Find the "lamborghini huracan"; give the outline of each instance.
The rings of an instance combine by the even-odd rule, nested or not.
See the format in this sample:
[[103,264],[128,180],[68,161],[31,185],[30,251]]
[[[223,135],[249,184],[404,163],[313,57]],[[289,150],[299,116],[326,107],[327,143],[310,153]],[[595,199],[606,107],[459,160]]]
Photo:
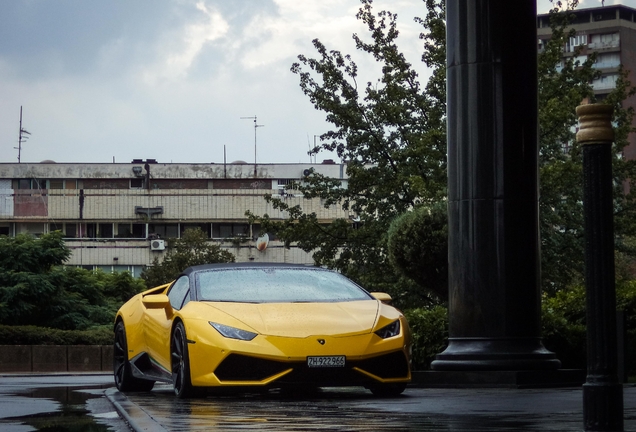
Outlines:
[[364,386],[379,396],[395,396],[403,392],[410,379],[410,335],[407,322],[401,312],[388,304],[391,297],[383,293],[370,293],[339,273],[316,267],[282,264],[231,263],[189,267],[172,283],[148,290],[133,297],[118,310],[114,327],[114,380],[119,391],[149,391],[156,381],[172,383],[176,397],[183,398],[199,395],[211,388],[240,388],[279,389],[342,386]]

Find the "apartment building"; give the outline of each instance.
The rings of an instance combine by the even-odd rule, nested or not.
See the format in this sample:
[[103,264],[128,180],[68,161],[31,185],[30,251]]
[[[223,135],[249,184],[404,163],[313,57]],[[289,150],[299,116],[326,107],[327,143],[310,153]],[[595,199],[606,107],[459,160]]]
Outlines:
[[285,248],[281,242],[272,237],[268,240],[258,225],[249,225],[245,212],[249,210],[256,214],[267,214],[273,219],[284,219],[286,215],[266,202],[263,196],[268,193],[280,196],[292,205],[301,205],[307,212],[315,212],[324,223],[349,215],[336,205],[326,209],[319,199],[306,199],[297,191],[285,189],[290,183],[300,181],[313,170],[321,174],[341,180],[343,188],[347,186],[345,166],[329,160],[316,164],[249,164],[239,161],[227,164],[163,164],[151,159],[137,159],[129,163],[56,163],[50,160],[39,163],[0,163],[0,235],[14,236],[20,233],[41,234],[61,230],[73,254],[66,264],[107,271],[129,271],[136,276],[157,257],[162,257],[166,252],[167,239],[179,237],[186,229],[198,227],[214,242],[233,253],[238,261],[313,263],[311,255],[297,248]]
[[[601,100],[615,88],[620,64],[629,71],[629,80],[636,85],[636,9],[621,5],[608,6],[575,10],[571,27],[576,30],[576,35],[570,39],[564,48],[564,59],[578,54],[579,60],[584,61],[592,52],[597,54],[595,66],[601,71],[601,76],[592,83],[597,100]],[[537,22],[538,26],[539,49],[540,51],[551,35],[549,14],[539,14]],[[636,159],[636,138],[633,133],[630,138],[630,144],[623,150],[624,157],[628,159]],[[627,106],[636,107],[636,97],[632,97],[626,101]],[[576,47],[580,47],[579,54],[575,53]]]

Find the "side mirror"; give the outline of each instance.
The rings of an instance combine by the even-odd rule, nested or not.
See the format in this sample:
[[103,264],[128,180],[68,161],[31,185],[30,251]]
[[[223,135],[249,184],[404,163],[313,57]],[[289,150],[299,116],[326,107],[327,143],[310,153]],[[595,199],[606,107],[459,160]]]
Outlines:
[[381,292],[371,292],[370,294],[375,298],[383,303],[388,304],[390,304],[392,300],[391,296],[389,294]]
[[153,294],[151,295],[147,295],[142,298],[142,302],[145,307],[149,309],[172,309],[168,296],[164,294]]

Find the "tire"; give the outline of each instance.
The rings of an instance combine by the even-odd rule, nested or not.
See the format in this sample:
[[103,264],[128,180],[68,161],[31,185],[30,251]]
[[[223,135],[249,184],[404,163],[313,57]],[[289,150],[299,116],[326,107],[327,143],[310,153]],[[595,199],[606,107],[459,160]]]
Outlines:
[[131,366],[128,357],[128,352],[125,328],[123,322],[119,321],[115,328],[115,332],[113,350],[113,371],[115,383],[118,390],[124,392],[131,392],[150,391],[153,387],[155,382],[151,380],[146,380],[137,378],[132,375]]
[[185,328],[182,322],[178,322],[174,328],[171,340],[171,350],[172,376],[175,395],[179,398],[189,398],[202,395],[203,389],[193,387],[191,383],[188,346]]
[[392,384],[386,384],[376,385],[369,388],[373,395],[379,397],[396,397],[402,394],[406,388],[407,384],[405,383],[394,383]]

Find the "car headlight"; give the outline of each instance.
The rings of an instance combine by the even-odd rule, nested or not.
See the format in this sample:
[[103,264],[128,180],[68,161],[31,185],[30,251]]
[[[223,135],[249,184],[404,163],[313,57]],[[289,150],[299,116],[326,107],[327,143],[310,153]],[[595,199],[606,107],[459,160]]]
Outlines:
[[213,322],[208,323],[213,327],[223,336],[227,338],[249,341],[255,338],[257,334],[252,332]]
[[382,328],[374,333],[383,339],[384,339],[396,336],[400,334],[400,322],[401,321],[397,320],[392,323]]

